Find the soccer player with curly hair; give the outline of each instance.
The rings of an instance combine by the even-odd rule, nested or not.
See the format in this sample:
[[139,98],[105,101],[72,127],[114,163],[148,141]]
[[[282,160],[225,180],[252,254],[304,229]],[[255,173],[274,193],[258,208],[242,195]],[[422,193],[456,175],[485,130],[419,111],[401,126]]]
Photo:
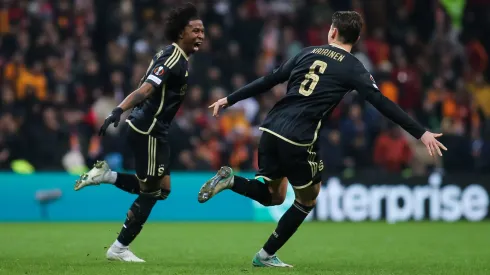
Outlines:
[[171,123],[186,95],[188,75],[188,57],[198,50],[204,39],[204,27],[196,8],[193,4],[188,3],[170,11],[165,26],[165,38],[173,43],[154,55],[144,76],[141,80],[138,88],[125,98],[109,115],[100,129],[99,135],[103,135],[111,123],[117,128],[121,114],[131,109],[131,113],[126,121],[129,125],[126,137],[135,157],[135,165],[136,175],[112,172],[106,161],[98,161],[90,171],[81,175],[74,186],[77,191],[87,186],[96,185],[103,183],[113,184],[124,191],[138,195],[128,212],[127,217],[117,239],[108,250],[106,255],[109,260],[116,260],[128,262],[145,262],[129,251],[129,246],[140,232],[157,201],[166,199],[170,192],[170,176],[169,165],[170,153],[168,139],[168,131]]

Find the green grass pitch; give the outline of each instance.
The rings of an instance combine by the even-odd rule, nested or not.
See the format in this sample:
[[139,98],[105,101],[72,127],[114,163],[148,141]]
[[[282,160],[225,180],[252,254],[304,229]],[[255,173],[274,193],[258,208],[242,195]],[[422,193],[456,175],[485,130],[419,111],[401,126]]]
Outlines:
[[83,274],[97,275],[124,274],[193,274],[197,275],[210,274],[370,274],[374,275],[397,274],[418,275],[425,274],[464,275],[490,274],[490,223],[443,223],[415,222],[394,224],[378,223],[327,223],[315,222],[304,224],[297,233],[278,254],[282,260],[293,265],[293,269],[267,269],[250,267],[252,258],[276,226],[272,223],[160,223],[148,222],[139,237],[131,247],[135,254],[145,259],[146,263],[132,263],[110,262],[105,259],[106,249],[115,239],[122,223],[22,223],[16,224],[0,223],[0,274]]

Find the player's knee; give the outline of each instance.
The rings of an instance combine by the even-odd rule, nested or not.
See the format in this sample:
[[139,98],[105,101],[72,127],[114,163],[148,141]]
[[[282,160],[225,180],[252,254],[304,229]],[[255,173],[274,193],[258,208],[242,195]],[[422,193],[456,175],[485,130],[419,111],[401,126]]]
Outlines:
[[171,188],[170,180],[170,176],[166,175],[164,177],[160,179],[160,188],[162,189],[166,189],[170,190]]
[[271,194],[272,196],[270,206],[280,205],[285,201],[286,195],[287,194],[277,193],[273,193]]
[[312,208],[316,206],[316,199],[318,196],[320,189],[320,185],[318,184],[314,184],[305,188],[299,189],[294,189],[295,193],[296,201],[303,205],[307,207],[311,207]]
[[157,198],[160,197],[161,193],[160,182],[158,178],[152,177],[148,177],[146,181],[140,183],[140,194],[144,196]]
[[284,181],[284,179],[277,179],[279,180],[271,181],[267,182],[266,184],[270,194],[270,198],[267,202],[265,206],[271,206],[280,205],[285,201],[287,190],[287,181]]
[[161,188],[161,194],[159,198],[157,199],[159,200],[163,200],[167,199],[167,198],[169,195],[171,191],[172,190]]
[[171,192],[170,187],[169,185],[166,189],[165,187],[161,187],[162,185],[162,179],[149,177],[147,181],[141,186],[141,190],[140,195],[147,197],[154,198],[157,200],[166,200]]
[[160,200],[166,200],[169,195],[171,191],[170,178],[170,176],[169,175],[165,175],[165,176],[159,179],[159,184],[161,192],[161,196],[157,199]]

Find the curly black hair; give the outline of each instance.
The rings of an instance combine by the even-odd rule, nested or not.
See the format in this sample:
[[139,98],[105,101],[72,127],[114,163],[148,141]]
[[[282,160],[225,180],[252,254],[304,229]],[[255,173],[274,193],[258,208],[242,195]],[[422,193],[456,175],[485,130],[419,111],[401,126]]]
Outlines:
[[189,21],[199,19],[198,11],[195,5],[191,3],[186,3],[186,4],[171,10],[166,19],[165,26],[164,35],[166,39],[170,41],[175,42],[179,39],[180,34],[189,23]]

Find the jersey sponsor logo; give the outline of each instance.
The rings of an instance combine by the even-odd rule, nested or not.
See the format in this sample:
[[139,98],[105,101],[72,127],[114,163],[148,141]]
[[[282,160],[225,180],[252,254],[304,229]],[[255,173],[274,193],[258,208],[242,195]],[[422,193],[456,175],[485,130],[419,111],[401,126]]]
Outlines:
[[164,70],[163,66],[159,66],[159,67],[154,69],[153,73],[158,76],[160,76],[164,74]]

